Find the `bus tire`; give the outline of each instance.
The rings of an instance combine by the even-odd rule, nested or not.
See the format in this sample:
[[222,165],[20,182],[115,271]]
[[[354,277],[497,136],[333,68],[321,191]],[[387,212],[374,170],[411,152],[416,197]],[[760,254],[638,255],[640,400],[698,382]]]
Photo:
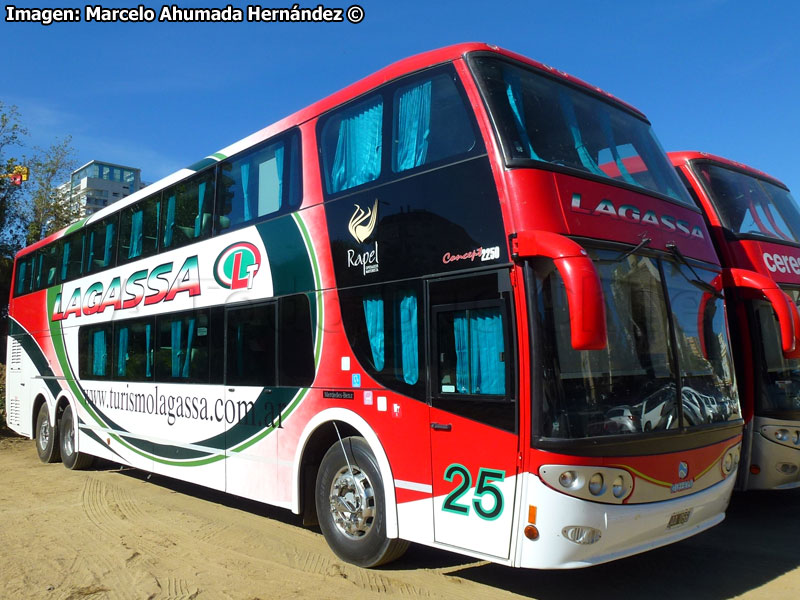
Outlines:
[[39,410],[37,417],[35,434],[36,438],[36,447],[39,458],[43,463],[51,463],[58,462],[60,458],[59,450],[58,429],[52,426],[49,414],[49,410],[47,402],[43,402]]
[[[316,507],[320,527],[328,544],[337,556],[343,560],[366,568],[379,566],[399,558],[408,547],[408,542],[398,539],[387,539],[386,534],[386,516],[383,484],[377,462],[366,441],[360,437],[348,437],[332,446],[322,459],[316,478]],[[342,446],[347,450],[346,460]]]
[[64,410],[59,423],[59,430],[60,446],[62,461],[65,467],[72,470],[79,470],[84,469],[90,466],[93,460],[91,455],[77,451],[75,422],[71,406],[67,406]]

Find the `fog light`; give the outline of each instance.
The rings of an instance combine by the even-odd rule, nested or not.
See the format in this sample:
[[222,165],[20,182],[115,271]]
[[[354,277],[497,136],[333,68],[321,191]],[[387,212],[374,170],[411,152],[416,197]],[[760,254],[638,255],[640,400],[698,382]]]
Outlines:
[[601,532],[595,528],[583,526],[567,526],[562,531],[562,535],[570,541],[577,544],[586,545],[592,544],[598,541],[601,537]]
[[788,429],[779,429],[774,432],[775,437],[778,441],[785,442],[789,440],[790,435]]
[[784,474],[795,474],[798,470],[798,466],[794,464],[790,463],[777,463],[776,467],[778,471]]
[[577,479],[577,474],[573,471],[564,471],[559,477],[559,482],[563,487],[568,488],[572,487],[575,483]]
[[594,473],[590,479],[588,487],[591,494],[595,496],[599,496],[605,491],[604,480],[602,474],[598,473]]
[[614,481],[612,485],[612,492],[615,497],[619,499],[623,498],[626,492],[626,488],[622,477],[618,476]]
[[724,458],[722,466],[723,471],[726,476],[731,473],[734,465],[734,458],[732,453],[727,453]]

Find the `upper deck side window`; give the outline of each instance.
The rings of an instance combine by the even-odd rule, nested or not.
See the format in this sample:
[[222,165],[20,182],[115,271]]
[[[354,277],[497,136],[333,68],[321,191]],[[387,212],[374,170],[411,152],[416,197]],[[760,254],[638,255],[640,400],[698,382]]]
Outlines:
[[319,137],[321,164],[327,194],[332,195],[373,182],[380,183],[418,168],[436,166],[475,154],[483,150],[465,95],[452,66],[435,68],[386,85],[374,92],[329,114],[321,120]]
[[278,139],[268,141],[220,163],[217,182],[216,231],[221,232],[241,226],[265,217],[298,209],[301,203],[300,135],[296,130]]

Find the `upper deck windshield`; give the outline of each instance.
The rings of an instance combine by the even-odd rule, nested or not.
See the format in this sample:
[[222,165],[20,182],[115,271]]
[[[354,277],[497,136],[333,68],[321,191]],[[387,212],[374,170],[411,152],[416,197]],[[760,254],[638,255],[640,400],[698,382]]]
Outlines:
[[691,206],[695,205],[673,170],[664,152],[646,121],[600,97],[565,84],[523,66],[493,57],[478,55],[472,61],[507,158],[539,161],[576,170],[667,196],[680,203]]
[[[733,379],[723,300],[698,286],[693,272],[670,259],[634,254],[622,257],[618,251],[588,249],[598,271],[604,292],[608,337],[607,347],[601,350],[575,351],[570,344],[570,318],[564,283],[556,270],[541,266],[538,275],[540,320],[543,332],[544,396],[541,408],[541,435],[548,438],[571,439],[672,430],[682,426],[692,428],[741,418]],[[694,271],[706,283],[711,283],[718,273],[695,266]]]
[[781,241],[800,242],[800,214],[794,201],[788,190],[760,178],[704,161],[693,162],[693,168],[709,192],[723,226],[736,234],[755,234]]

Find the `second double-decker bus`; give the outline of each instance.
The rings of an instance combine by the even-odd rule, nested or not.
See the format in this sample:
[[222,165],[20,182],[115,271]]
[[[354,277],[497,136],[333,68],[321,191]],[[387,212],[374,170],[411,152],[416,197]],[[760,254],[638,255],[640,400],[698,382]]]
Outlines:
[[338,557],[368,567],[394,560],[413,541],[519,567],[560,568],[594,565],[683,539],[723,520],[738,461],[742,423],[730,358],[719,264],[700,211],[684,189],[641,112],[594,87],[522,56],[483,44],[464,44],[427,53],[394,64],[18,253],[15,262],[8,372],[9,426],[35,439],[40,458],[78,469],[94,455],[290,509],[319,526]]
[[703,208],[722,264],[728,272],[745,269],[754,273],[762,280],[763,292],[756,290],[737,290],[737,281],[730,276],[725,284],[731,292],[730,325],[743,414],[746,423],[739,483],[743,489],[783,489],[800,487],[800,355],[781,344],[781,325],[765,294],[776,293],[779,289],[788,294],[793,311],[800,300],[800,212],[787,187],[777,179],[743,164],[702,152],[673,152],[669,156],[688,188]]

